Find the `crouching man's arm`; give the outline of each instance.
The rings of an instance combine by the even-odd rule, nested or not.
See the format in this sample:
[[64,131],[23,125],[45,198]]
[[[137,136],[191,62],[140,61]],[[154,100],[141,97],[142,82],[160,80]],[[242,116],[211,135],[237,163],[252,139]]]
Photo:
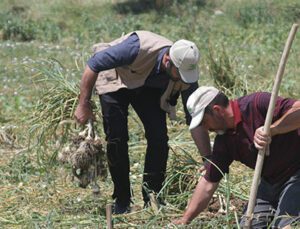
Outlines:
[[197,127],[191,130],[191,134],[194,141],[202,157],[209,157],[210,154],[211,156],[211,149],[210,140],[208,132],[204,127],[200,126]]
[[277,135],[288,133],[288,132],[293,131],[300,128],[300,101],[296,101],[289,110],[270,126],[270,131],[269,135],[264,131],[264,127],[263,126],[256,129],[254,137],[254,143],[257,149],[261,150],[268,146],[267,145],[271,143],[271,138]]
[[[210,138],[207,130],[201,126],[199,126],[191,130],[191,134],[194,141],[197,147],[199,152],[202,157],[203,162],[205,163],[209,162],[206,160],[209,159],[211,154],[211,151]],[[199,168],[199,172],[202,173],[205,171],[205,167],[204,165]]]
[[182,217],[173,221],[174,224],[187,224],[191,222],[196,216],[206,208],[214,193],[218,186],[219,182],[215,183],[207,181],[203,176],[199,181],[194,192],[190,201]]

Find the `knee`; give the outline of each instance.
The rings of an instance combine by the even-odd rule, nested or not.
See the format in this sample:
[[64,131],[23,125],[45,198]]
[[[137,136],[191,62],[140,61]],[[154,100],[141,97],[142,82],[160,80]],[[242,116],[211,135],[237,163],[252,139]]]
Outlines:
[[275,219],[273,223],[273,228],[282,228],[286,229],[295,228],[299,228],[296,226],[300,226],[300,216],[296,216],[282,215]]
[[[256,229],[260,229],[267,228],[271,225],[273,218],[273,216],[269,214],[265,213],[258,213],[253,215],[253,219],[251,221],[251,228]],[[243,228],[246,226],[246,216],[243,216],[240,222],[240,227]]]
[[169,139],[167,133],[167,131],[161,130],[156,130],[158,131],[149,132],[145,134],[146,139],[147,139],[148,144],[153,145],[167,145]]
[[114,165],[118,164],[119,161],[122,161],[123,154],[126,157],[128,153],[128,148],[127,139],[117,138],[116,139],[108,140],[107,145],[107,157],[109,165]]

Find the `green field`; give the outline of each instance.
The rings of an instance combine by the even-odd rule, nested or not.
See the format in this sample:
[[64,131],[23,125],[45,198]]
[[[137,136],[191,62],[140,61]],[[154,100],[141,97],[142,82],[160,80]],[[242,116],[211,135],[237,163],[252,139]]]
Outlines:
[[[98,181],[102,193],[98,196],[94,195],[91,188],[81,189],[72,180],[69,166],[58,163],[57,155],[69,141],[71,133],[77,133],[81,128],[72,121],[79,91],[78,86],[86,62],[92,54],[91,48],[94,43],[111,40],[125,33],[136,30],[148,30],[162,35],[174,41],[181,39],[189,39],[196,43],[201,53],[200,69],[201,69],[200,85],[213,85],[223,90],[231,98],[256,91],[271,91],[283,49],[291,27],[293,23],[300,23],[300,0],[226,0],[170,0],[166,6],[159,8],[152,1],[124,0],[115,1],[101,0],[54,0],[50,1],[26,0],[1,0],[0,5],[0,201],[0,228],[106,228],[105,205],[111,202],[112,182],[109,175],[106,180]],[[185,123],[182,105],[178,104],[178,121],[168,123],[170,151],[167,179],[163,194],[168,204],[157,212],[152,208],[144,209],[140,190],[146,144],[142,125],[132,109],[129,116],[131,173],[134,207],[133,212],[125,216],[113,216],[114,228],[161,228],[167,225],[175,218],[181,215],[199,177],[198,170],[202,162]],[[208,210],[200,215],[190,226],[178,228],[237,228],[237,218],[241,215],[243,203],[247,200],[252,178],[252,172],[239,163],[233,163],[230,176],[226,176]],[[279,94],[300,99],[300,86],[299,82],[300,70],[300,36],[299,31],[294,41],[286,67]],[[97,131],[104,140],[98,98],[94,96],[94,104],[97,115]],[[221,214],[218,210],[220,196],[228,205],[228,212]]]

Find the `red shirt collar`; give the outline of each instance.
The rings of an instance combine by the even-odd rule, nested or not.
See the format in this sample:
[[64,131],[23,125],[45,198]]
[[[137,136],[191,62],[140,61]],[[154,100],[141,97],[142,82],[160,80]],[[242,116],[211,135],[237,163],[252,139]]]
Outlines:
[[235,130],[237,126],[242,120],[240,109],[238,105],[238,101],[236,100],[230,100],[230,105],[232,109],[234,117],[234,120]]

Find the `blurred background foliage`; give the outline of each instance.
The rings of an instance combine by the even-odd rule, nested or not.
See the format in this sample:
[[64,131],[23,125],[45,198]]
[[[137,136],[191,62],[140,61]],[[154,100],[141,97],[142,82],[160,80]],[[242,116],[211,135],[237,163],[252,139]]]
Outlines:
[[[300,22],[300,4],[299,0],[146,0],[54,0],[50,1],[28,0],[1,0],[0,5],[0,154],[0,228],[38,228],[42,227],[51,228],[92,228],[105,226],[105,204],[110,201],[110,195],[112,184],[110,179],[100,184],[103,194],[98,198],[94,198],[90,191],[80,189],[72,183],[68,174],[56,161],[57,152],[67,143],[69,131],[77,131],[81,128],[71,121],[77,101],[79,81],[86,62],[92,54],[91,48],[94,43],[112,40],[125,33],[136,30],[149,30],[162,35],[174,41],[178,39],[188,39],[194,41],[200,49],[201,55],[200,67],[201,71],[199,85],[213,85],[221,89],[231,98],[244,95],[255,91],[271,91],[283,48],[292,24]],[[160,227],[170,222],[171,218],[180,215],[190,196],[199,176],[198,169],[202,162],[185,123],[182,105],[178,104],[178,121],[168,123],[171,150],[168,171],[168,177],[163,194],[170,205],[159,214],[146,210],[137,209],[137,213],[126,217],[114,217],[116,228]],[[132,186],[135,193],[134,202],[142,206],[140,192],[144,155],[146,145],[142,125],[132,109],[129,116]],[[240,164],[233,164],[231,179],[225,179],[218,192],[225,196],[228,201],[234,198],[243,202],[248,194],[252,173]],[[298,31],[290,54],[280,91],[280,95],[300,98],[299,74],[300,42]],[[235,214],[241,215],[242,207],[237,203],[239,209],[230,211],[226,214],[204,215],[194,222],[194,227],[212,228],[222,225],[234,228],[236,223]],[[100,110],[97,114],[98,122],[97,129],[104,140]],[[98,98],[94,96],[94,108],[98,110]]]

